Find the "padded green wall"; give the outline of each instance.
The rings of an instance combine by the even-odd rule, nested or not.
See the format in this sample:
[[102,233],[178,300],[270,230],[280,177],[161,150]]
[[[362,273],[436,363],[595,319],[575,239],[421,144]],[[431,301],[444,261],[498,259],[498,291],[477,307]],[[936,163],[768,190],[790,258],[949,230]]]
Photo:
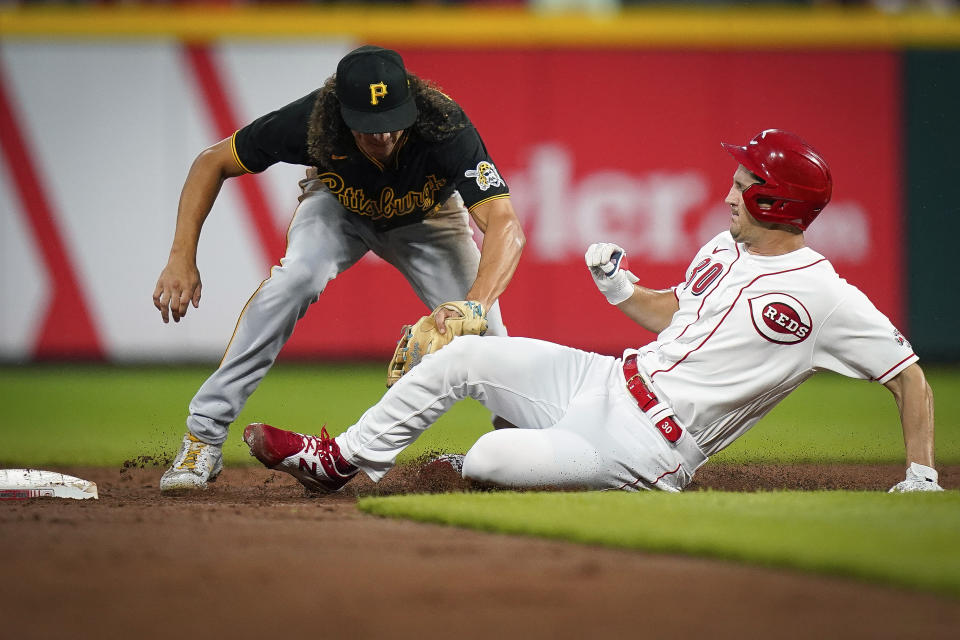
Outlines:
[[960,51],[916,51],[904,52],[904,131],[906,182],[904,190],[907,238],[907,333],[916,351],[924,360],[960,362],[960,222]]

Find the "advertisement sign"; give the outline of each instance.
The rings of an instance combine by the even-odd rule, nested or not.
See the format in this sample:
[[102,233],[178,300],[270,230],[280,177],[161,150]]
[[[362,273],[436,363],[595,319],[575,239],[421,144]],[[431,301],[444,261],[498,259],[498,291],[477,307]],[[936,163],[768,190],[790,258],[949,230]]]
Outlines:
[[[696,250],[729,224],[729,207],[723,203],[737,165],[720,147],[721,141],[743,144],[764,128],[785,128],[807,139],[831,164],[835,186],[832,202],[807,233],[808,244],[831,259],[841,275],[863,290],[895,324],[902,320],[901,238],[900,57],[891,51],[667,51],[619,49],[398,48],[411,71],[433,81],[463,106],[485,141],[523,225],[528,242],[514,280],[500,301],[509,332],[614,354],[654,337],[627,320],[598,293],[583,263],[584,250],[595,241],[615,242],[626,248],[632,270],[651,288],[666,288],[681,282]],[[19,302],[0,309],[0,358],[13,361],[73,357],[128,361],[218,360],[246,300],[280,257],[304,167],[284,166],[227,181],[204,228],[197,262],[204,282],[202,305],[178,324],[163,325],[150,299],[171,244],[181,186],[195,155],[257,117],[306,94],[333,73],[340,57],[356,45],[348,41],[281,43],[226,40],[213,43],[42,41],[0,43],[0,249],[5,257],[3,294]],[[281,358],[387,358],[403,324],[413,322],[427,310],[393,268],[371,254],[332,282],[299,323]],[[70,119],[50,96],[71,87]]]
[[[434,81],[463,106],[480,132],[501,173],[510,185],[514,207],[522,220],[528,243],[516,276],[500,303],[509,332],[612,354],[654,338],[624,317],[599,294],[583,264],[583,253],[590,242],[614,241],[627,249],[632,270],[651,288],[666,288],[681,282],[697,248],[729,225],[729,206],[724,203],[737,164],[720,146],[721,141],[743,144],[764,128],[785,128],[803,137],[822,153],[832,168],[835,186],[832,202],[807,233],[807,244],[830,258],[840,274],[864,291],[895,324],[901,319],[900,159],[897,57],[886,53],[842,53],[567,51],[401,50],[411,71]],[[390,266],[371,260],[354,267],[331,286],[298,329],[285,353],[375,351],[371,345],[389,344],[397,330],[391,317],[350,345],[349,336],[325,337],[367,300],[378,300],[415,317],[424,310]],[[382,338],[367,340],[381,330]]]

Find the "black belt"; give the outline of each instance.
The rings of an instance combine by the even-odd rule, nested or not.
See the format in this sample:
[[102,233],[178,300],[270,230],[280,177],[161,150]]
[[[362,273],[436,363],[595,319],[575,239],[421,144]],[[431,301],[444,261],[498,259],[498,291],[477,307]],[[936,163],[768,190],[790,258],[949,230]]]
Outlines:
[[639,371],[636,355],[630,355],[623,361],[623,371],[628,392],[633,396],[641,410],[651,418],[655,426],[667,441],[675,444],[683,434],[683,430],[672,414],[662,415],[662,410],[656,410],[659,400],[653,391],[648,387]]

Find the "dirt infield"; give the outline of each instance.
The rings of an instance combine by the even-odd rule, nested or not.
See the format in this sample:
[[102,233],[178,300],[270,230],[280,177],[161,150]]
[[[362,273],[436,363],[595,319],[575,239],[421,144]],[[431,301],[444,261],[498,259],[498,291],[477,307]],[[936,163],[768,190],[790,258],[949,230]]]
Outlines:
[[[443,470],[396,469],[379,486],[358,478],[341,496],[308,497],[290,477],[258,468],[227,468],[212,489],[200,495],[161,497],[156,486],[162,469],[131,466],[121,469],[54,469],[98,482],[100,501],[42,500],[0,502],[0,637],[19,638],[257,638],[286,636],[328,638],[599,638],[629,635],[652,638],[705,636],[715,638],[955,638],[960,627],[960,600],[784,571],[738,566],[730,563],[599,548],[379,518],[360,513],[355,506],[356,496],[414,491],[457,491],[468,485]],[[816,467],[795,465],[742,468],[709,464],[701,470],[692,489],[822,488],[884,489],[902,477],[901,467]],[[960,466],[942,469],[942,485],[960,487]]]

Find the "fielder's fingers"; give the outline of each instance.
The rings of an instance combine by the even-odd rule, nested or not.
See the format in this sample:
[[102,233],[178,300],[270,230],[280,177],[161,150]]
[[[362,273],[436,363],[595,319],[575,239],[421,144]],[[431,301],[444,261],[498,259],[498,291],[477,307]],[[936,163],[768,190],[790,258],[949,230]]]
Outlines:
[[180,303],[181,291],[175,288],[171,290],[170,299],[170,311],[174,322],[179,322],[180,318]]
[[163,303],[162,299],[164,291],[163,285],[158,281],[154,291],[152,298],[155,306],[159,311],[162,307]]
[[439,333],[443,336],[446,332],[445,320],[449,317],[456,316],[460,316],[459,312],[454,309],[444,308],[440,308],[434,317]]
[[179,314],[182,319],[186,315],[189,308],[190,303],[190,299],[186,297],[188,292],[184,291],[181,295],[181,299],[179,301]]
[[179,314],[182,319],[187,313],[192,299],[190,296],[190,292],[186,290],[181,292],[181,297],[179,301]]
[[445,314],[446,317],[456,316],[457,317],[463,317],[463,314],[452,304],[446,304],[441,307],[440,311]]
[[169,298],[166,290],[163,290],[158,283],[159,294],[155,291],[154,298],[154,303],[156,307],[160,312],[164,323],[169,323],[169,313],[168,306]]
[[201,297],[202,286],[198,285],[195,291],[193,296],[192,301],[194,308],[198,308]]

